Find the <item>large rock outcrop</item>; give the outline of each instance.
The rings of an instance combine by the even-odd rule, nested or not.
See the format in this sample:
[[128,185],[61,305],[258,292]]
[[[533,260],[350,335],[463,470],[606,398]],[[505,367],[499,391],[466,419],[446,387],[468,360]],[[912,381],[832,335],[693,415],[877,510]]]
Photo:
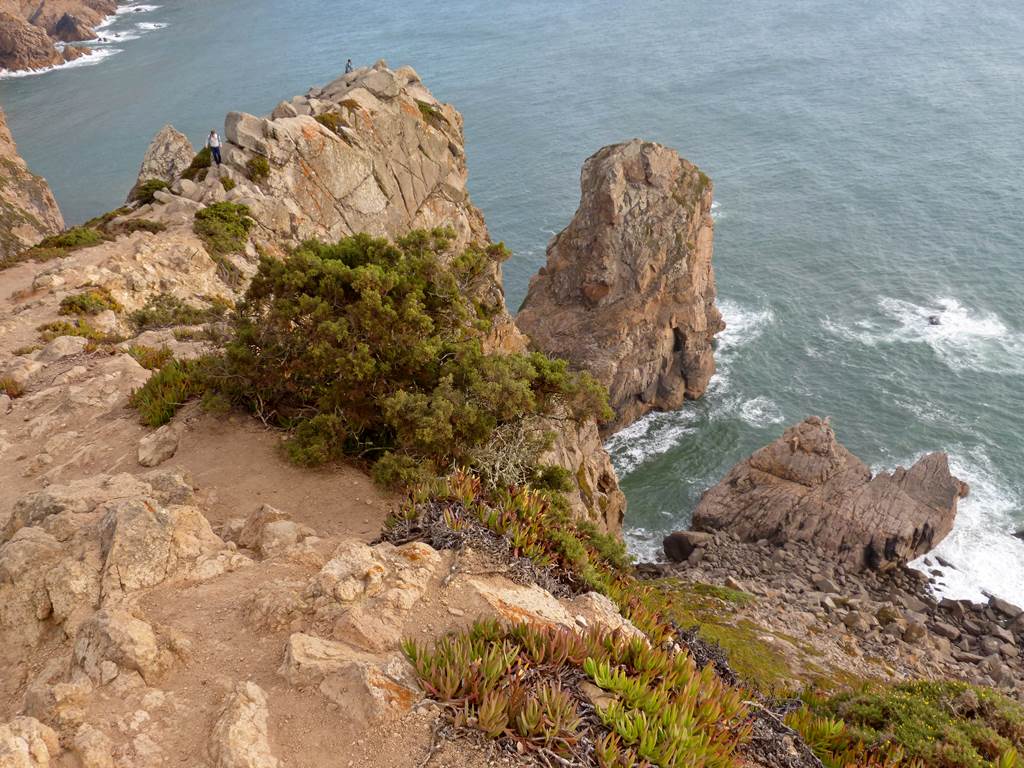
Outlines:
[[546,266],[533,278],[516,322],[538,348],[587,370],[608,387],[616,420],[605,429],[611,433],[651,411],[678,409],[686,399],[702,395],[715,369],[711,345],[714,334],[724,327],[714,302],[716,294],[712,264],[712,186],[707,176],[668,147],[636,140],[603,148],[583,164],[580,207],[572,221],[549,245]]
[[129,200],[133,198],[134,189],[149,180],[158,180],[169,184],[179,177],[190,165],[195,155],[195,150],[187,137],[168,123],[157,132],[147,149],[140,167],[135,187],[129,195]]
[[4,113],[0,109],[0,262],[33,245],[47,236],[63,230],[64,221],[51,191],[45,180],[31,173],[23,159],[18,155],[16,146],[7,126]]
[[13,71],[41,69],[61,64],[90,52],[87,48],[68,46],[58,49],[56,43],[88,40],[96,38],[94,27],[106,17],[114,13],[117,7],[117,0],[17,0],[0,0],[0,68]]
[[704,494],[693,514],[693,528],[699,531],[728,531],[747,541],[767,540],[780,545],[788,541],[810,542],[849,567],[884,569],[922,555],[936,546],[952,529],[959,499],[967,494],[967,486],[951,475],[945,453],[929,453],[910,468],[873,476],[869,468],[837,441],[828,420],[812,417],[786,430],[782,437],[735,466],[723,480]]

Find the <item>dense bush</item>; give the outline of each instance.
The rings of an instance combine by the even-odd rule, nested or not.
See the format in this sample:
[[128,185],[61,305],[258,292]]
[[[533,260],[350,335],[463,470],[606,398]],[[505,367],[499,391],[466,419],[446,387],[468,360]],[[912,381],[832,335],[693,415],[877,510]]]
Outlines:
[[[449,252],[451,232],[415,232],[393,244],[361,234],[330,245],[309,241],[282,261],[264,257],[237,314],[234,340],[227,345],[224,385],[234,399],[276,423],[294,428],[290,452],[299,461],[315,465],[351,453],[374,461],[393,452],[414,460],[434,473],[455,464],[473,464],[473,454],[501,427],[558,411],[570,419],[608,414],[604,392],[589,376],[571,373],[565,363],[537,354],[490,354],[483,351],[482,338],[490,324],[488,307],[473,298],[470,286],[503,250],[471,248],[457,257]],[[411,462],[389,459],[388,468],[393,476],[410,475]]]
[[183,361],[175,360],[166,361],[150,378],[144,386],[132,393],[129,403],[139,411],[141,421],[144,425],[155,428],[167,423],[172,418],[179,408],[189,400],[203,395],[207,387],[207,371],[210,365],[210,358],[199,358],[194,360]]
[[205,147],[195,155],[190,165],[182,174],[183,179],[195,181],[201,181],[206,177],[207,169],[211,166],[212,160],[212,153],[208,147]]
[[269,176],[270,168],[268,160],[261,156],[255,156],[247,161],[246,165],[249,178],[257,184]]
[[134,187],[129,197],[130,202],[136,202],[142,205],[153,203],[155,200],[154,194],[158,191],[168,189],[168,184],[164,181],[160,179],[148,179]]
[[245,247],[249,232],[254,223],[250,216],[250,212],[247,206],[230,202],[219,202],[210,205],[196,212],[192,229],[203,241],[209,253],[217,261],[216,257],[241,252]]

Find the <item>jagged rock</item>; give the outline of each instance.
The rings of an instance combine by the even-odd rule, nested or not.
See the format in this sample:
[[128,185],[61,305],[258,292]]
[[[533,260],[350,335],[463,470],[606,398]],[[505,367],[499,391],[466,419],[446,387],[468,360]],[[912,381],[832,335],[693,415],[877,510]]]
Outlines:
[[81,18],[70,13],[64,13],[52,28],[52,37],[63,42],[73,42],[89,40],[96,36],[94,30]]
[[358,232],[397,238],[411,229],[450,226],[457,232],[459,243],[488,240],[483,217],[469,200],[461,116],[453,107],[439,103],[409,72],[392,72],[383,66],[337,79],[320,90],[320,98],[307,100],[305,115],[295,108],[279,109],[268,119],[234,111],[225,118],[225,164],[244,178],[250,177],[249,162],[259,157],[269,162],[269,175],[254,180],[254,196],[247,201],[261,223],[281,239],[296,243],[312,237],[333,240]]
[[381,651],[397,648],[401,640],[404,615],[419,601],[442,561],[441,555],[428,545],[416,542],[397,547],[385,542],[371,547],[361,542],[348,540],[341,543],[307,588],[307,595],[321,621],[334,621],[335,638],[350,642],[366,650]]
[[99,729],[87,724],[82,724],[75,733],[71,749],[77,758],[82,768],[116,768],[112,754],[114,748],[110,739]]
[[299,543],[304,539],[315,534],[311,528],[299,524],[291,520],[288,514],[269,505],[264,504],[246,519],[236,539],[238,545],[252,550],[264,557],[269,557],[294,545]]
[[18,717],[7,723],[0,724],[0,765],[4,768],[45,768],[51,764],[51,759],[59,756],[61,749],[57,734],[49,727],[30,717]]
[[279,673],[295,686],[317,686],[323,695],[337,704],[345,707],[346,715],[364,723],[375,721],[407,711],[421,695],[410,666],[400,654],[392,653],[381,657],[357,651],[347,645],[305,634],[297,633],[291,635],[287,644],[285,658]]
[[154,179],[164,181],[169,185],[180,177],[181,173],[189,167],[195,155],[195,151],[187,136],[175,129],[172,125],[168,124],[161,128],[151,142],[144,156],[137,178],[136,183],[128,197],[131,201],[134,192],[143,182]]
[[143,437],[139,442],[137,458],[140,465],[148,467],[155,467],[174,456],[177,450],[180,441],[181,429],[180,425],[172,423],[162,426],[153,432]]
[[745,541],[767,540],[779,546],[788,541],[809,541],[850,568],[886,568],[912,559],[933,549],[951,530],[959,498],[967,494],[966,486],[950,474],[945,453],[928,454],[910,468],[872,476],[869,468],[838,442],[828,420],[812,417],[786,430],[783,436],[735,466],[723,480],[704,494],[693,513],[693,528],[704,531],[726,530]]
[[105,684],[115,677],[121,668],[137,672],[148,684],[152,684],[172,664],[173,656],[166,648],[162,648],[151,625],[133,616],[127,610],[113,608],[101,610],[80,628],[75,640],[74,651],[75,662],[96,685]]
[[636,140],[603,148],[583,164],[580,207],[572,221],[549,245],[546,266],[534,277],[516,322],[538,348],[588,371],[608,387],[616,420],[605,428],[611,433],[653,410],[679,409],[685,399],[702,395],[714,370],[711,340],[724,327],[714,302],[716,293],[712,264],[712,187],[706,176],[672,150],[657,144]]
[[33,69],[41,69],[62,64],[64,59],[45,30],[29,22],[10,13],[0,10],[0,69],[15,71]]
[[[8,128],[4,112],[0,108],[0,262],[35,244],[45,237],[61,231],[64,227],[64,221],[53,195],[45,180],[31,173],[23,159],[18,155],[16,146]],[[0,68],[4,66],[4,14],[0,11]]]
[[1023,614],[1024,610],[1013,604],[996,596],[989,597],[989,605],[997,612],[1011,619],[1014,619]]
[[259,686],[252,682],[243,682],[237,684],[227,699],[212,732],[209,743],[209,751],[217,768],[277,768],[279,763],[270,750],[268,731],[268,710],[266,694]]

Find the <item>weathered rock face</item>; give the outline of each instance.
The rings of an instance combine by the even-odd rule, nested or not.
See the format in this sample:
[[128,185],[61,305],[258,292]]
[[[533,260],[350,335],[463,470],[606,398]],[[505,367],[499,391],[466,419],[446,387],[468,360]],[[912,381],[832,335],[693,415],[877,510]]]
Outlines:
[[21,251],[47,236],[61,231],[64,226],[63,219],[53,195],[45,180],[31,173],[23,159],[18,155],[16,146],[7,127],[4,113],[0,109],[0,261]]
[[[193,159],[195,152],[188,138],[168,123],[153,138],[144,156],[137,178],[136,187],[148,180],[156,179],[170,184],[188,167]],[[133,195],[129,194],[129,200]]]
[[54,46],[57,41],[69,42],[92,39],[96,36],[93,28],[104,18],[116,10],[117,0],[11,0],[0,0],[0,68],[14,71],[46,68],[71,60],[90,51],[82,48],[68,47],[61,51]]
[[693,527],[700,531],[726,530],[747,541],[768,540],[779,545],[788,541],[813,542],[817,548],[832,554],[848,567],[884,569],[923,555],[939,543],[951,530],[959,499],[967,494],[967,486],[950,474],[945,453],[928,454],[910,468],[872,476],[868,467],[838,442],[828,420],[812,417],[786,431],[783,436],[734,467],[722,482],[705,493],[694,512]]
[[534,277],[516,322],[538,348],[587,370],[608,387],[617,419],[605,429],[612,433],[650,411],[676,409],[687,399],[701,396],[714,370],[711,340],[724,327],[714,302],[716,294],[712,264],[712,186],[706,176],[674,151],[657,144],[636,140],[602,149],[586,161],[582,170],[582,200],[573,221],[549,244],[547,265]]
[[[256,218],[280,240],[298,242],[313,237],[331,240],[359,232],[395,238],[415,228],[453,227],[461,244],[488,240],[482,215],[470,201],[466,189],[467,174],[461,116],[453,107],[441,103],[424,87],[415,71],[407,66],[392,72],[381,61],[371,69],[361,69],[279,105],[266,119],[235,111],[226,117],[223,154],[226,166],[252,182],[245,201],[253,210]],[[269,164],[265,176],[253,170],[253,162]]]

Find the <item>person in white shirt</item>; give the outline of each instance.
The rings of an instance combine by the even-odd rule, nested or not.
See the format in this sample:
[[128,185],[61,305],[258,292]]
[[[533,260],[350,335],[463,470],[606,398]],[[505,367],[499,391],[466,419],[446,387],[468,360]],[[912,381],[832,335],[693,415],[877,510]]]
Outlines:
[[206,145],[210,150],[213,157],[218,166],[221,164],[221,150],[220,152],[221,143],[218,135],[215,130],[211,130]]

